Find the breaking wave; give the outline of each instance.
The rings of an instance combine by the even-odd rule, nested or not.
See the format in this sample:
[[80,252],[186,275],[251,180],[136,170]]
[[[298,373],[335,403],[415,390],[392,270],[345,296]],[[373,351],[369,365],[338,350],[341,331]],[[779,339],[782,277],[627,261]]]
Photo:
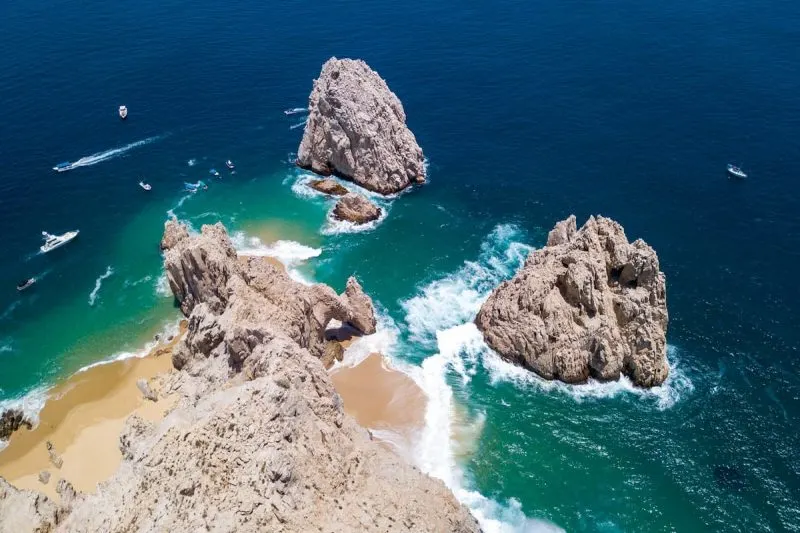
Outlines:
[[135,148],[149,144],[163,138],[163,135],[158,135],[137,141],[126,145],[83,157],[76,161],[70,163],[72,168],[91,166],[117,157]]
[[241,232],[236,232],[230,238],[238,254],[242,256],[255,256],[275,258],[285,266],[291,278],[301,283],[308,285],[313,283],[298,269],[301,265],[322,254],[322,249],[309,247],[294,241],[282,240],[266,245],[257,237],[248,236]]
[[165,339],[170,339],[179,333],[180,318],[173,322],[167,323],[157,335],[159,340],[153,340],[148,342],[142,347],[135,351],[123,351],[112,354],[111,356],[96,362],[87,365],[79,369],[75,374],[83,372],[95,367],[123,360],[135,358],[142,358],[151,353],[153,349],[157,347],[160,342]]
[[95,303],[100,290],[102,286],[103,281],[113,275],[114,271],[111,266],[108,266],[105,272],[98,277],[95,282],[95,286],[89,295],[88,302],[90,306],[94,306]]
[[173,296],[171,290],[169,286],[169,282],[167,277],[166,272],[162,272],[162,273],[156,280],[154,285],[155,289],[155,293],[159,296],[164,298]]

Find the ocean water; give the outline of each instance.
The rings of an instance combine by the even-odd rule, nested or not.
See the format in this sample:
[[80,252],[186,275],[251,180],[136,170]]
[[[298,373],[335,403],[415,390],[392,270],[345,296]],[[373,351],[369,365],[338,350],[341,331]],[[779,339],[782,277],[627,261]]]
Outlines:
[[[8,5],[0,22],[0,112],[0,218],[4,247],[0,278],[0,402],[24,404],[33,414],[54,381],[98,361],[135,354],[179,317],[163,283],[158,244],[165,219],[172,213],[194,226],[223,220],[244,253],[270,254],[286,262],[296,279],[325,282],[339,289],[355,273],[381,308],[381,332],[362,342],[381,349],[422,386],[431,401],[413,456],[426,471],[444,480],[490,531],[774,531],[800,529],[800,357],[800,287],[795,281],[800,260],[800,188],[797,184],[800,122],[800,6],[788,1],[573,2],[335,2],[141,2],[129,5],[33,1]],[[553,223],[573,213],[582,221],[594,212],[618,219],[632,238],[642,237],[657,250],[668,282],[670,379],[664,387],[646,393],[623,383],[568,386],[544,382],[500,361],[482,342],[470,321],[491,287],[512,275],[529,250],[542,245]],[[302,189],[304,174],[290,164],[302,134],[303,113],[286,116],[282,110],[303,107],[321,64],[330,56],[365,58],[404,102],[408,120],[429,160],[430,185],[385,202],[386,219],[360,233],[326,220],[327,201]],[[47,255],[38,254],[39,231],[61,232],[80,228],[78,240]],[[738,162],[752,177],[742,183],[727,180],[724,168]],[[192,195],[182,192],[183,182],[203,179],[210,188]],[[54,173],[50,167],[64,160],[83,165],[68,173]],[[20,295],[15,282],[34,275],[40,282]],[[115,115],[121,103],[130,109],[126,123]],[[140,178],[154,186],[148,194],[136,186]],[[223,165],[229,157],[238,167],[233,175]]]

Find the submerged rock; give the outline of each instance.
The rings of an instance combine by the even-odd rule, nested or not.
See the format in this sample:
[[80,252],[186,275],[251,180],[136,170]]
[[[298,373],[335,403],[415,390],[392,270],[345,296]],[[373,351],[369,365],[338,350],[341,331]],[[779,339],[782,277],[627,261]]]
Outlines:
[[338,220],[351,222],[357,225],[361,225],[376,220],[381,216],[382,212],[381,208],[377,206],[362,196],[354,193],[349,193],[341,198],[336,204],[332,213],[334,218]]
[[369,190],[387,195],[399,192],[413,184],[425,182],[426,172],[423,153],[413,134],[406,125],[406,117],[402,104],[380,76],[361,60],[331,58],[325,63],[309,97],[309,114],[302,141],[298,150],[297,165],[321,175],[335,175],[353,182]]
[[0,440],[6,440],[16,431],[20,428],[24,427],[29,430],[32,429],[32,424],[25,416],[24,412],[19,409],[12,408],[4,411],[0,415]]
[[571,383],[581,383],[592,377],[599,380],[615,380],[624,374],[640,387],[658,386],[667,378],[669,370],[666,358],[666,332],[668,320],[664,274],[660,270],[656,252],[641,239],[629,244],[621,225],[606,217],[591,217],[578,231],[575,216],[557,223],[548,236],[547,246],[530,254],[521,270],[510,280],[497,287],[482,306],[475,320],[487,343],[504,358],[527,368],[547,379],[556,379]]
[[343,196],[349,193],[348,189],[333,179],[325,179],[321,180],[313,180],[309,182],[307,186],[322,193],[334,196]]

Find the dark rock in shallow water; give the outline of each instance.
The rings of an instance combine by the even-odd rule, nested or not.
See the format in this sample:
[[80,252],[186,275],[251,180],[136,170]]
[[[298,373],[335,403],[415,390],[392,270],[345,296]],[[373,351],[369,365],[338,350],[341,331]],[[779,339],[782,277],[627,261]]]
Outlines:
[[361,225],[379,219],[383,210],[362,196],[354,193],[351,193],[344,196],[338,201],[333,210],[333,217],[338,220],[351,222],[357,225]]
[[346,188],[336,181],[332,179],[324,179],[322,180],[313,180],[308,183],[308,187],[328,195],[337,196],[344,196],[350,191]]
[[0,440],[6,440],[16,431],[21,427],[32,429],[32,424],[25,416],[22,410],[18,409],[6,409],[0,416]]

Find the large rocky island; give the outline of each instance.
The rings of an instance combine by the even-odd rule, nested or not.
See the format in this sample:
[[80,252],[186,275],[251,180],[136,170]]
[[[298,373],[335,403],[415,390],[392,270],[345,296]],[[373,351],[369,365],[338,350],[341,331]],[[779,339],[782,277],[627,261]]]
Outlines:
[[331,58],[325,63],[309,97],[309,114],[302,140],[298,150],[297,165],[324,176],[333,175],[351,181],[364,188],[385,195],[397,193],[412,185],[426,182],[426,172],[423,153],[413,134],[406,125],[406,117],[402,104],[383,79],[362,60]]
[[602,381],[615,380],[624,374],[640,387],[650,387],[662,384],[669,374],[666,356],[666,332],[668,317],[666,303],[665,275],[661,272],[656,252],[641,239],[629,244],[621,225],[606,217],[592,217],[578,230],[575,215],[557,224],[549,234],[546,247],[531,253],[520,272],[493,291],[478,313],[475,321],[489,346],[506,359],[531,370],[547,379],[555,379],[570,383],[582,383],[591,377]]
[[306,286],[292,280],[280,266],[260,257],[238,257],[222,225],[204,226],[200,235],[192,236],[177,221],[169,221],[162,241],[169,284],[188,320],[188,331],[171,355],[176,370],[163,378],[159,395],[178,395],[177,405],[160,423],[152,424],[134,416],[129,419],[119,441],[124,460],[116,474],[90,495],[76,494],[67,483],[59,483],[60,504],[31,491],[20,491],[0,480],[1,530],[18,531],[266,531],[287,532],[426,531],[479,532],[477,522],[442,483],[429,477],[379,444],[345,412],[322,361],[342,349],[324,336],[327,324],[334,319],[365,333],[376,330],[373,303],[352,277],[341,296],[325,285]]

